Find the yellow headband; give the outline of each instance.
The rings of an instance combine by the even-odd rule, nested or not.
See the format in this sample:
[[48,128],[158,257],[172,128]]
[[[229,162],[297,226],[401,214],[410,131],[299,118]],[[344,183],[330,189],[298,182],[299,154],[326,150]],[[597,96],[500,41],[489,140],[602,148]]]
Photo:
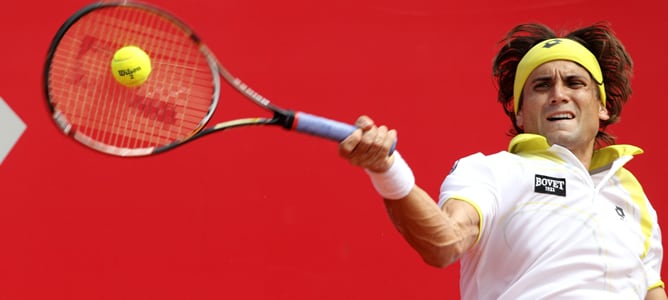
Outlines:
[[601,101],[604,106],[606,98],[602,72],[599,64],[595,56],[585,47],[576,41],[564,38],[554,38],[541,42],[530,49],[524,56],[518,64],[514,84],[514,110],[517,114],[519,107],[519,100],[525,83],[532,71],[541,65],[547,62],[557,60],[566,60],[576,62],[587,70],[595,80],[599,87]]

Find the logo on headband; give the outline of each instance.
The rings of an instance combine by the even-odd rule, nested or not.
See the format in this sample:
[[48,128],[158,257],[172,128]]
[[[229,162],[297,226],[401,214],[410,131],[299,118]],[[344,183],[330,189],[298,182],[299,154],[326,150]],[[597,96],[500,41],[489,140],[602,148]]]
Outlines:
[[558,39],[548,40],[544,45],[543,48],[550,48],[556,45],[561,43],[562,41]]

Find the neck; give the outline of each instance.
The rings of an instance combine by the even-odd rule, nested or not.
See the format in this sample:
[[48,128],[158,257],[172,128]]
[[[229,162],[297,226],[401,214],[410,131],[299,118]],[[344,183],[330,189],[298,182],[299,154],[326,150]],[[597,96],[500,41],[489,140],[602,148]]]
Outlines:
[[581,149],[574,149],[568,148],[578,159],[586,169],[590,169],[589,168],[591,164],[593,152],[593,147],[589,147],[591,148]]

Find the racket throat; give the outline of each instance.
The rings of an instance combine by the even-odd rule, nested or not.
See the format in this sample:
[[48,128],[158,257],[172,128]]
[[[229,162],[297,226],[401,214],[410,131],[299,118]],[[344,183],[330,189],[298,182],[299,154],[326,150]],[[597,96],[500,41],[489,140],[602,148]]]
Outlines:
[[286,110],[278,109],[274,111],[274,115],[273,120],[275,120],[275,123],[280,125],[284,128],[288,130],[292,130],[294,129],[295,121],[295,112],[291,110]]

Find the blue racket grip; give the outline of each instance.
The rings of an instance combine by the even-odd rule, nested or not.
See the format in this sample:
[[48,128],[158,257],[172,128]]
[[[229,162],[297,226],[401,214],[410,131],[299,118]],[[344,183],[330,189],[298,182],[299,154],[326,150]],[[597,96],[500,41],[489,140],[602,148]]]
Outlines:
[[[293,129],[299,132],[305,133],[329,139],[335,141],[340,142],[346,138],[358,128],[349,124],[302,112],[297,112],[295,115],[295,119],[293,125]],[[395,139],[390,149],[388,155],[391,155],[395,150],[397,141]]]

